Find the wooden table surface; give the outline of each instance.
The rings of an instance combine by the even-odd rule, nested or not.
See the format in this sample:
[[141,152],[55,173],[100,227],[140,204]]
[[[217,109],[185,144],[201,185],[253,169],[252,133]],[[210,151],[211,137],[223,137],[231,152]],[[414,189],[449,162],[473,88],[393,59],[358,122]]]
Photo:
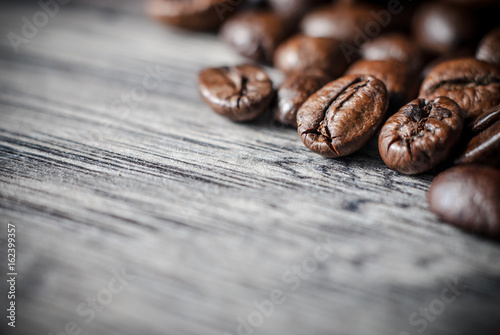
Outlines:
[[[293,129],[278,126],[265,117],[251,124],[235,124],[213,113],[201,102],[196,88],[197,72],[204,67],[243,62],[215,36],[178,31],[163,27],[145,16],[139,1],[73,1],[64,6],[14,51],[7,36],[23,36],[22,27],[42,10],[35,2],[3,2],[0,6],[0,200],[2,270],[7,263],[7,223],[16,225],[17,315],[16,328],[7,327],[5,306],[8,287],[5,280],[1,280],[2,334],[118,334],[122,335],[199,334],[459,334],[498,334],[500,330],[500,243],[465,233],[442,223],[427,208],[426,191],[434,175],[402,176],[384,167],[374,142],[350,157],[336,160],[321,158],[306,149]],[[277,83],[281,75],[272,73]]]

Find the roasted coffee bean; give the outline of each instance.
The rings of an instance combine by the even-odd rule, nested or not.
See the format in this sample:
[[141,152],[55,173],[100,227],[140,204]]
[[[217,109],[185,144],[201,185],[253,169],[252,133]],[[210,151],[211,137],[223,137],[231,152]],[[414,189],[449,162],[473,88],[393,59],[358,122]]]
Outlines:
[[401,62],[407,65],[411,70],[415,72],[419,70],[423,63],[423,57],[421,49],[413,40],[403,33],[388,33],[363,44],[361,48],[361,55],[363,59],[372,60],[386,60],[393,59]]
[[274,118],[281,123],[289,126],[297,127],[297,122],[296,118],[298,110],[309,97],[323,86],[329,81],[330,77],[320,71],[310,70],[311,71],[297,72],[288,75],[284,81],[280,86],[277,93],[277,104],[274,110]]
[[356,62],[348,68],[345,75],[370,75],[374,76],[383,82],[385,85],[389,95],[389,113],[392,114],[396,112],[407,102],[416,97],[418,88],[410,70],[408,66],[396,60],[390,59],[388,60],[361,60]]
[[496,238],[500,238],[500,170],[490,167],[471,165],[464,165],[451,168],[438,175],[432,183],[428,195],[428,201],[431,210],[442,219],[447,222],[460,228],[476,233]]
[[394,115],[390,117],[382,128],[379,137],[379,151],[383,160],[389,168],[405,174],[416,174],[428,171],[447,159],[461,135],[464,123],[463,113],[460,107],[451,99],[444,97],[440,97],[434,100],[428,101],[421,99],[416,99],[403,107]]
[[348,64],[340,48],[339,43],[335,39],[329,38],[319,38],[302,35],[296,35],[280,45],[275,53],[274,62],[275,67],[286,73],[315,69],[321,70],[333,77],[336,78],[344,72]]
[[483,112],[499,104],[500,104],[500,69],[488,63],[471,58],[466,58],[447,61],[438,65],[431,71],[422,84],[420,91],[420,97],[427,99],[433,99],[439,96],[446,96],[458,103],[465,113],[467,118],[475,118]]
[[294,21],[298,19],[308,11],[315,6],[321,3],[325,2],[325,0],[268,0],[271,6],[276,13],[287,20]]
[[[225,17],[229,16],[232,11],[225,11],[224,7],[230,6],[233,10],[232,0],[185,0],[181,1],[177,0],[151,0],[147,9],[148,13],[156,19],[171,25],[186,29],[197,30],[213,30],[219,26]],[[219,15],[219,13],[224,13],[224,15]]]
[[272,83],[267,74],[259,67],[252,65],[242,65],[231,67],[209,68],[202,71],[199,76],[199,90],[202,97],[207,104],[216,112],[234,121],[249,121],[255,119],[265,111],[269,106],[273,98],[274,94]]
[[312,151],[327,157],[335,158],[348,155],[358,150],[366,144],[378,130],[384,119],[388,105],[388,98],[385,86],[381,81],[372,76],[346,76],[329,83],[314,94],[304,103],[297,114],[298,132],[304,144]]
[[476,56],[477,59],[487,62],[496,66],[500,68],[500,26],[486,35],[482,40],[479,45],[477,49]]
[[492,109],[482,114],[474,120],[465,135],[466,139],[466,143],[462,152],[456,161],[457,164],[475,164],[496,165],[500,165],[500,106],[497,106]]
[[358,4],[352,5],[339,4],[334,6],[323,6],[308,13],[303,19],[301,23],[302,31],[307,35],[315,37],[328,37],[333,38],[341,42],[354,43],[356,37],[366,38],[365,29],[370,26],[376,27],[378,34],[389,23],[382,25],[378,21],[391,21],[384,17],[377,21],[370,11],[375,11],[376,7]]
[[227,21],[222,27],[220,32],[222,39],[237,50],[242,56],[247,57],[253,60],[268,63],[272,62],[274,53],[279,44],[288,36],[288,29],[281,18],[273,12],[263,11],[247,11],[235,15]]
[[412,26],[414,35],[418,43],[424,48],[432,52],[441,53],[452,50],[474,37],[476,24],[472,16],[466,11],[458,7],[435,1],[422,4],[417,10],[414,17]]

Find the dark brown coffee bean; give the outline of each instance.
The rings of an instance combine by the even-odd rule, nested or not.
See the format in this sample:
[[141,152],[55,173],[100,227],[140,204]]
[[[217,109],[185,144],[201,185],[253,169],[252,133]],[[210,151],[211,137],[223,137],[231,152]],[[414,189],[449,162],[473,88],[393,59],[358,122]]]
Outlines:
[[433,52],[440,53],[452,50],[474,37],[476,24],[470,13],[456,6],[433,1],[422,4],[416,11],[413,22],[413,32],[418,43],[425,49]]
[[298,19],[302,16],[312,8],[318,4],[326,2],[325,0],[268,0],[271,6],[276,13],[287,20],[291,20],[294,21]]
[[500,68],[500,26],[486,35],[482,40],[479,45],[477,49],[476,56],[477,59],[487,62],[496,66]]
[[289,126],[297,127],[297,121],[296,119],[298,110],[309,97],[323,86],[329,81],[330,77],[319,71],[309,70],[311,71],[297,72],[288,75],[279,88],[277,94],[277,105],[274,111],[274,118],[281,123]]
[[[308,13],[303,19],[301,23],[302,31],[307,35],[315,37],[330,37],[342,42],[352,43],[359,46],[364,42],[366,38],[375,37],[372,35],[378,35],[389,23],[391,18],[381,17],[376,17],[370,12],[378,8],[371,6],[358,4],[352,5],[339,4],[334,6],[323,6]],[[376,28],[373,33],[370,30],[367,34],[367,29],[372,29]]]
[[416,99],[403,107],[394,115],[390,117],[382,128],[379,137],[379,151],[383,160],[389,168],[405,174],[416,174],[425,172],[433,168],[448,158],[453,148],[458,141],[462,132],[464,121],[463,113],[460,107],[451,99],[444,97],[440,97],[429,102],[423,99]]
[[347,67],[347,61],[343,55],[338,42],[334,39],[330,38],[319,38],[302,35],[296,35],[280,45],[275,53],[274,62],[275,67],[286,73],[309,70],[314,69],[321,70],[334,78],[338,77],[344,72]]
[[390,34],[385,34],[362,45],[361,50],[361,57],[368,60],[386,60],[393,59],[401,62],[407,65],[414,72],[419,70],[423,63],[423,56],[420,47],[410,38],[404,34],[400,33],[388,33]]
[[255,119],[265,111],[269,106],[273,98],[274,94],[272,83],[267,74],[259,67],[252,65],[242,65],[231,67],[209,68],[202,71],[199,75],[199,90],[202,97],[207,104],[216,112],[234,121],[249,121]]
[[431,185],[428,194],[428,200],[431,211],[447,222],[460,228],[476,233],[496,238],[500,238],[500,170],[489,167],[470,165],[464,165],[449,169],[437,176]]
[[439,96],[446,96],[458,103],[465,113],[467,118],[475,118],[483,112],[499,104],[500,104],[500,69],[488,63],[471,58],[466,58],[447,61],[438,65],[431,71],[422,84],[420,91],[420,97],[427,99],[433,99]]
[[310,97],[302,106],[297,114],[298,132],[304,144],[312,151],[324,156],[334,158],[348,155],[358,150],[366,144],[378,130],[384,119],[388,105],[387,92],[384,83],[372,76],[346,76],[329,83]]
[[231,18],[223,25],[220,33],[223,40],[233,47],[243,56],[253,60],[268,63],[272,62],[274,53],[279,44],[288,36],[288,29],[281,18],[273,12],[263,11],[247,11],[235,15]]
[[389,113],[392,114],[396,112],[407,102],[416,97],[418,88],[415,84],[417,83],[412,75],[411,71],[408,66],[396,60],[390,59],[388,60],[362,60],[358,61],[349,67],[345,74],[346,75],[370,75],[374,76],[383,82],[385,85],[389,95]]
[[227,11],[223,9],[228,6],[234,10],[234,6],[231,0],[185,0],[181,1],[177,0],[151,0],[147,9],[149,14],[158,20],[171,25],[186,29],[197,30],[213,30],[219,26],[225,17],[229,16],[232,11]]
[[492,109],[482,114],[474,120],[470,128],[466,133],[466,143],[462,152],[458,159],[456,161],[457,164],[475,164],[496,165],[500,165],[500,106],[497,106]]

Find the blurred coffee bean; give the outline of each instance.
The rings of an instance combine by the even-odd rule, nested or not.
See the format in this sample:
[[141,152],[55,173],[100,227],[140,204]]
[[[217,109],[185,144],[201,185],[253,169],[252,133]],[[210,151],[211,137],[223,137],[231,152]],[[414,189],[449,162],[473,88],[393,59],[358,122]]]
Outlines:
[[379,137],[379,152],[386,165],[390,168],[404,174],[416,174],[425,172],[435,167],[447,159],[458,141],[462,132],[464,121],[463,113],[460,107],[451,99],[444,97],[440,97],[434,100],[415,99],[400,109],[395,115],[391,116],[382,128]]
[[471,165],[464,165],[451,168],[438,175],[432,183],[428,193],[428,200],[430,209],[443,220],[449,223],[465,230],[495,238],[500,238],[500,170],[490,167]]
[[233,67],[208,68],[199,73],[198,87],[200,94],[204,100],[215,112],[232,120],[241,122],[246,121],[250,121],[261,115],[269,106],[274,96],[274,92],[271,81],[268,76],[260,67],[252,65],[242,65]]
[[[186,0],[182,1],[176,0],[151,0],[148,5],[147,10],[150,15],[158,20],[171,25],[186,29],[195,30],[214,30],[222,23],[224,19],[230,16],[236,9],[233,0]],[[239,2],[244,3],[244,1]]]
[[420,91],[420,97],[430,100],[440,96],[446,96],[458,103],[465,113],[467,118],[474,118],[496,105],[500,104],[500,69],[488,63],[477,60],[473,58],[465,58],[447,61],[438,65],[431,71],[422,84]]
[[389,95],[389,114],[392,114],[398,111],[401,106],[416,97],[418,88],[418,83],[412,75],[412,73],[408,66],[394,59],[390,59],[388,60],[360,60],[351,65],[345,73],[345,75],[370,75],[374,76],[383,82],[385,85]]
[[500,26],[486,35],[482,40],[479,45],[477,49],[476,56],[477,59],[490,63],[500,68]]
[[297,122],[296,118],[298,110],[309,97],[323,86],[329,81],[330,77],[324,74],[323,72],[315,70],[309,70],[292,73],[286,77],[284,81],[280,86],[277,93],[277,104],[274,110],[274,118],[281,123],[289,126],[297,127]]
[[419,6],[414,16],[412,26],[414,35],[417,41],[423,48],[432,52],[441,53],[455,49],[471,39],[476,34],[476,23],[473,17],[470,13],[459,7],[446,4],[435,1],[425,3]]
[[361,57],[368,60],[384,60],[393,59],[401,62],[409,66],[412,71],[416,72],[422,67],[423,61],[423,56],[420,47],[408,36],[402,33],[388,33],[374,39],[362,45],[361,50]]
[[236,14],[232,17],[222,26],[220,34],[223,40],[233,47],[243,56],[258,61],[270,64],[272,62],[274,53],[278,45],[288,36],[289,32],[281,18],[273,12],[267,11],[248,11]]
[[497,106],[492,109],[478,116],[472,123],[464,135],[465,144],[461,154],[456,161],[457,164],[473,164],[496,165],[500,165],[500,106]]
[[305,146],[315,153],[332,158],[342,157],[353,153],[365,145],[377,132],[384,120],[388,104],[387,92],[384,83],[372,76],[346,76],[329,83],[312,95],[302,106],[299,110],[297,116],[298,132]]
[[314,69],[318,69],[323,71],[334,78],[338,77],[344,72],[348,65],[347,61],[343,55],[339,45],[339,42],[331,38],[317,38],[300,34],[291,38],[280,45],[277,50],[274,57],[274,63],[275,67],[286,73]]
[[298,20],[301,17],[308,11],[319,4],[326,2],[325,0],[268,0],[271,6],[276,13],[287,20],[294,21]]
[[323,6],[308,13],[303,19],[301,23],[302,31],[307,35],[315,37],[330,37],[342,42],[353,44],[351,47],[358,48],[365,42],[380,35],[390,24],[392,20],[391,14],[388,10],[365,4],[347,5],[343,4],[339,4],[334,6]]

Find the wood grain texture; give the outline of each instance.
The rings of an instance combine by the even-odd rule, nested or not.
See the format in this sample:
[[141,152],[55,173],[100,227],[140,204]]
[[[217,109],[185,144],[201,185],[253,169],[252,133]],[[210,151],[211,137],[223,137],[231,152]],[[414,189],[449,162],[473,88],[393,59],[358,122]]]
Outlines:
[[[409,323],[410,315],[440,299],[446,280],[460,280],[461,294],[425,327],[424,334],[493,334],[500,331],[500,245],[444,225],[427,209],[426,190],[434,175],[402,176],[384,167],[373,142],[354,156],[336,160],[322,158],[306,150],[294,130],[275,125],[265,118],[250,124],[235,124],[213,113],[200,100],[195,85],[198,71],[203,67],[238,63],[243,61],[213,36],[167,29],[143,16],[141,1],[104,1],[69,2],[16,55],[6,37],[9,32],[20,33],[23,15],[29,18],[40,9],[36,4],[13,2],[0,4],[0,216],[2,224],[0,243],[2,264],[6,264],[6,226],[9,221],[18,228],[18,327],[4,329],[4,334],[58,334],[70,320],[76,322],[84,334],[238,334],[238,317],[247,319],[256,308],[253,302],[268,299],[275,288],[284,292],[286,300],[258,327],[252,328],[253,334],[382,334],[419,333],[423,326]],[[125,268],[136,276],[122,292],[113,295],[110,303],[91,320],[77,312],[78,306],[101,294],[114,276],[112,270]],[[141,88],[151,69],[158,70],[159,86],[142,92]],[[321,245],[330,252],[315,267],[310,259]],[[134,92],[140,96],[129,109],[116,101]],[[7,285],[2,279],[0,296],[4,302]],[[302,279],[292,273],[294,264],[302,271]],[[281,74],[271,72],[278,83]]]

